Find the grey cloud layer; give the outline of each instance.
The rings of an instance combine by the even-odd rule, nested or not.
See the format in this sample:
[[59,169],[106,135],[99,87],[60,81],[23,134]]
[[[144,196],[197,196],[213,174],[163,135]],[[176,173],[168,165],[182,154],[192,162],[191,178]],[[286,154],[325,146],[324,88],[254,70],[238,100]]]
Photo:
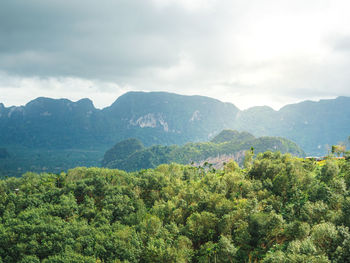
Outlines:
[[165,10],[158,10],[150,1],[42,1],[19,1],[10,1],[2,1],[0,11],[0,36],[2,40],[0,46],[0,68],[6,71],[20,74],[37,75],[74,75],[82,77],[113,78],[124,77],[143,67],[168,66],[175,63],[181,50],[185,48],[187,41],[203,31],[197,17],[175,8]]
[[[92,81],[94,85],[103,82],[113,82],[124,88],[129,85],[140,90],[164,90],[187,94],[217,95],[218,99],[230,98],[240,100],[240,96],[257,96],[257,100],[260,104],[259,96],[269,93],[286,101],[343,95],[350,96],[349,82],[350,54],[350,25],[347,20],[341,21],[339,11],[346,10],[350,5],[344,0],[323,1],[253,0],[242,1],[230,0],[104,0],[97,1],[87,0],[62,1],[55,0],[6,0],[0,2],[0,70],[9,80],[13,75],[17,79],[32,77],[47,78],[73,77]],[[312,33],[319,42],[319,52],[312,53],[312,48],[295,55],[282,48],[281,54],[275,54],[274,47],[277,41],[281,46],[290,44],[292,52],[298,52],[298,47],[303,48],[302,39]],[[297,39],[294,45],[280,39],[294,34]],[[186,8],[187,3],[194,3],[194,8]],[[288,21],[282,21],[279,28],[279,18],[284,19],[286,16]],[[327,17],[327,24],[317,24]],[[0,77],[0,94],[3,84]],[[201,3],[209,5],[201,9]],[[310,31],[300,32],[304,27]],[[80,97],[89,96],[88,91]]]

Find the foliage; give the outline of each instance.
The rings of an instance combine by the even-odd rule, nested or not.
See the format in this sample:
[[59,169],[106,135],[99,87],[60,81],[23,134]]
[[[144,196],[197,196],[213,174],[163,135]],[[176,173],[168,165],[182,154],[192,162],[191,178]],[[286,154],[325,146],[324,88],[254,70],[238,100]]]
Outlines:
[[254,139],[254,136],[251,134],[247,132],[239,132],[235,130],[232,130],[226,129],[222,131],[212,139],[211,138],[211,142],[216,143],[222,143],[230,141],[240,142]]
[[338,155],[336,156],[340,156],[342,153],[343,157],[346,151],[346,146],[345,144],[341,144],[339,145],[332,145],[331,151],[332,153]]
[[99,166],[103,157],[106,148],[100,148],[90,149],[91,148],[82,149],[32,149],[21,146],[12,146],[7,149],[11,149],[9,158],[0,159],[0,178],[6,176],[13,176],[18,177],[27,171],[31,171],[40,173],[42,172],[59,173],[78,166]]
[[0,180],[0,262],[185,262],[348,262],[350,243],[349,223],[350,207],[349,160],[326,160],[325,166],[318,166],[314,161],[301,159],[276,152],[259,153],[243,170],[234,162],[229,163],[222,169],[204,169],[176,164],[164,164],[152,169],[129,173],[119,170],[79,167],[60,174],[46,174],[26,173],[20,178],[9,178]]
[[144,147],[141,141],[138,140],[133,138],[129,138],[131,139],[128,139],[118,143],[106,152],[103,159],[102,163],[102,167],[113,161],[118,160],[122,160],[126,159],[132,154],[143,149]]

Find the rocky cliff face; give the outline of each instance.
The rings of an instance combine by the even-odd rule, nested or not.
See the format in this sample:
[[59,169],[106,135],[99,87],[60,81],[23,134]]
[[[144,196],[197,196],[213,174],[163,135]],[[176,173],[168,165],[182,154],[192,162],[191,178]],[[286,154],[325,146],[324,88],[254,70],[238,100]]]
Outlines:
[[240,164],[244,161],[245,152],[246,151],[242,150],[231,154],[227,154],[219,155],[207,158],[198,162],[195,162],[190,165],[192,165],[196,167],[203,167],[207,164],[210,164],[210,167],[217,169],[222,169],[225,165],[231,161],[234,161]]

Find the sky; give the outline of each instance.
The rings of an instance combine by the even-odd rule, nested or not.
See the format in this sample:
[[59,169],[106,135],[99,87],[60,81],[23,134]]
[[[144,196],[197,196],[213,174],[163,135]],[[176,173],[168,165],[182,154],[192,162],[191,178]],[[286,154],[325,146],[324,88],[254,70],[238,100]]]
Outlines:
[[22,105],[37,97],[66,98],[76,101],[82,98],[90,98],[98,109],[108,106],[121,95],[129,91],[164,91],[187,95],[202,95],[233,103],[241,109],[262,105],[267,105],[276,109],[288,104],[306,100],[316,100],[341,96],[350,96],[350,0],[162,0],[76,0],[72,1],[52,0],[2,0],[0,4],[0,100],[5,106]]

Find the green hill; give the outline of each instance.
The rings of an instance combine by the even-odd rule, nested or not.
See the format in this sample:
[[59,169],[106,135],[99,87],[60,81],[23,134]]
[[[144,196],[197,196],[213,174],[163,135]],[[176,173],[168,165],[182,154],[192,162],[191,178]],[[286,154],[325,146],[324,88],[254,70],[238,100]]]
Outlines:
[[235,130],[231,130],[227,129],[228,130],[224,130],[217,135],[212,139],[211,138],[210,142],[217,143],[221,143],[231,141],[239,142],[246,141],[250,140],[255,139],[253,135],[247,132],[239,132]]
[[141,141],[131,138],[129,139],[128,139],[118,143],[106,152],[103,159],[102,164],[102,166],[104,166],[111,162],[115,161],[116,160],[123,160],[127,158],[132,154],[136,152],[144,149],[144,146]]
[[[246,132],[239,132],[232,130],[224,130],[216,136],[210,142],[194,143],[188,143],[182,146],[164,146],[158,145],[145,148],[139,147],[135,148],[135,145],[141,145],[141,143],[135,139],[129,139],[118,143],[112,148],[106,152],[105,157],[102,162],[102,166],[112,168],[116,168],[128,171],[132,171],[150,168],[154,168],[161,164],[174,162],[182,164],[187,164],[194,163],[198,164],[203,163],[211,159],[214,163],[216,167],[221,167],[226,160],[233,159],[242,164],[245,152],[253,147],[256,153],[263,152],[268,150],[273,151],[279,151],[283,153],[290,153],[297,156],[304,156],[305,154],[301,148],[289,140],[277,137],[266,137],[256,138],[252,135]],[[115,156],[114,160],[110,156]]]

